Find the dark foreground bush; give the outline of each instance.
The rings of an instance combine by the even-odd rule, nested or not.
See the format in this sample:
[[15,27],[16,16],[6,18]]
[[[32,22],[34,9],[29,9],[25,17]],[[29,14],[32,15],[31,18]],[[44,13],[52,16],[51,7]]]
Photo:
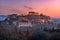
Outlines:
[[22,38],[17,36],[13,34],[11,34],[7,32],[0,32],[0,40],[22,40]]
[[29,36],[28,40],[46,40],[46,35],[42,32],[38,32],[34,33],[30,38]]
[[50,40],[60,40],[60,33],[53,33],[51,36]]

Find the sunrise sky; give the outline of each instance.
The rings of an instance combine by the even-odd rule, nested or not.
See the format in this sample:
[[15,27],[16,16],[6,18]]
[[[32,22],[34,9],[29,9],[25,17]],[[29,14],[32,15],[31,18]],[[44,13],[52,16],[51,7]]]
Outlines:
[[53,17],[60,18],[60,0],[0,0],[0,14],[10,14],[14,13],[21,14],[22,13],[27,14],[28,11],[35,11],[39,13],[42,13],[49,16]]

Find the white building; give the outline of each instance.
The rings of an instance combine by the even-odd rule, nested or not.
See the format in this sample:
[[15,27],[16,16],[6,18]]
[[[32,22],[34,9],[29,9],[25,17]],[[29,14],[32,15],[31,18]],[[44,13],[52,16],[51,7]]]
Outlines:
[[25,22],[18,22],[19,26],[18,24],[18,28],[23,27],[32,27],[32,26],[31,22],[23,23]]

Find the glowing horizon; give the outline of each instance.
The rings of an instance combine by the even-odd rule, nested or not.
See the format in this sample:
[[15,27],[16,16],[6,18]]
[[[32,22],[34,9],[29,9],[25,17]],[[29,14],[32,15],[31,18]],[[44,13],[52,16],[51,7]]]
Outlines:
[[42,13],[45,15],[52,16],[50,17],[60,18],[60,0],[0,0],[0,9],[2,7],[3,8],[9,8],[10,7],[12,9],[7,10],[7,12],[5,12],[6,10],[5,11],[1,10],[0,10],[0,14],[8,14],[6,15],[16,13],[18,13],[16,14],[25,13],[25,14],[30,11],[35,11],[39,13],[39,14]]

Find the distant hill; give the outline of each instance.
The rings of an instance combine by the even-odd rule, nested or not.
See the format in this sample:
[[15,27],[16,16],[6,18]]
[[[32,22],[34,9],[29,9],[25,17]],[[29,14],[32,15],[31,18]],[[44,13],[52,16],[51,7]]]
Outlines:
[[0,21],[4,21],[7,17],[8,16],[2,15],[0,15]]
[[52,20],[58,23],[60,23],[60,18],[52,18]]

